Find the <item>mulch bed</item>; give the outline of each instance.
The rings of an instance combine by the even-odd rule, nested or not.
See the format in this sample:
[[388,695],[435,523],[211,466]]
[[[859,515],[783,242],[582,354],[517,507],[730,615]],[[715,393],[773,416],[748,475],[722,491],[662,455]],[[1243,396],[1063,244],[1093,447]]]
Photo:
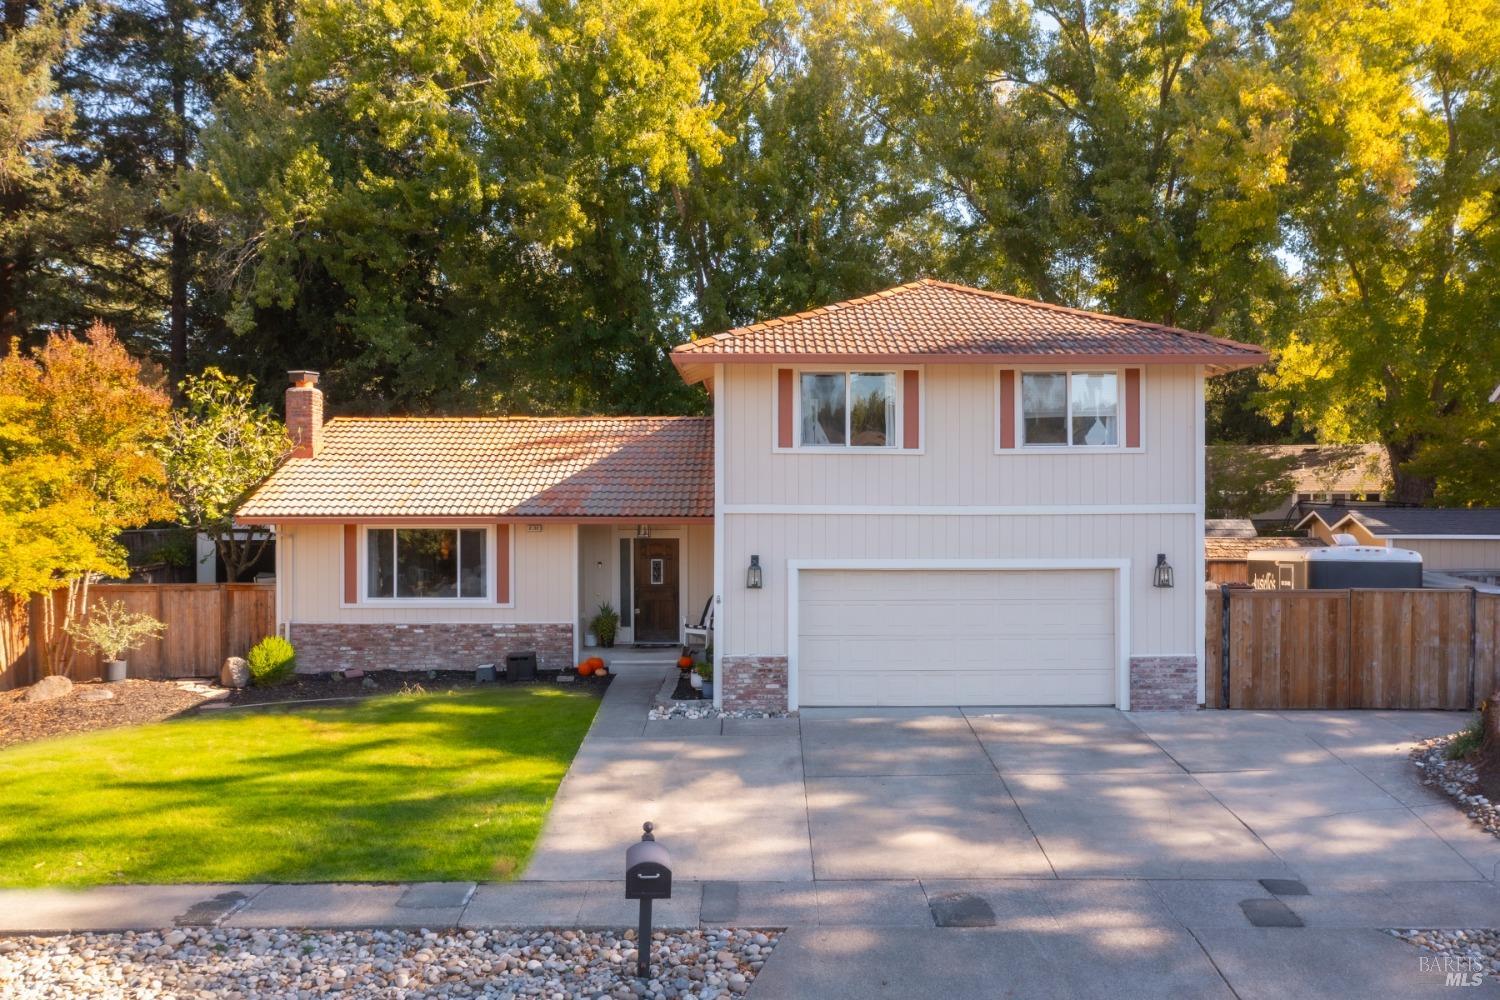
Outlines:
[[[192,712],[211,700],[170,680],[130,679],[110,685],[96,682],[79,684],[65,697],[34,703],[24,702],[25,688],[0,693],[0,748],[58,736],[161,721]],[[347,680],[339,675],[301,675],[283,685],[232,690],[212,703],[228,705],[274,704],[342,698],[361,698],[400,693],[433,693],[495,685],[475,683],[472,672],[414,672],[380,671]],[[572,686],[600,696],[614,675],[576,679]],[[101,702],[79,698],[81,693],[107,688],[115,697]],[[549,674],[537,684],[556,684]]]
[[[184,689],[172,681],[130,679],[112,684],[92,683],[78,684],[64,697],[30,704],[24,701],[25,688],[0,693],[0,747],[63,735],[161,721],[195,708],[204,700],[202,696]],[[103,701],[81,700],[81,693],[106,688],[115,694],[112,699]]]

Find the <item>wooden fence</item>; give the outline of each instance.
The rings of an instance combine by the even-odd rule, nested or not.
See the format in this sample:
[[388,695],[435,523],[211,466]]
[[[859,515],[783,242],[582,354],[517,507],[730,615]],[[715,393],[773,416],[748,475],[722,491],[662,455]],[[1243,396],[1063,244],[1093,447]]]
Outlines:
[[1207,596],[1206,703],[1209,708],[1260,709],[1471,709],[1500,687],[1500,594],[1463,590],[1383,590],[1265,591],[1210,587]]
[[[243,654],[256,642],[275,631],[274,584],[100,584],[90,589],[90,607],[107,600],[123,602],[129,610],[149,614],[166,624],[165,633],[128,655],[131,677],[164,678],[216,675],[224,657]],[[42,597],[35,598],[24,612],[12,606],[0,618],[0,630],[6,630],[0,663],[0,690],[24,686],[41,677],[42,666],[30,633],[30,623],[41,622]],[[97,658],[80,649],[74,659],[73,680],[90,680],[102,676],[102,665]],[[61,610],[60,595],[54,595]]]

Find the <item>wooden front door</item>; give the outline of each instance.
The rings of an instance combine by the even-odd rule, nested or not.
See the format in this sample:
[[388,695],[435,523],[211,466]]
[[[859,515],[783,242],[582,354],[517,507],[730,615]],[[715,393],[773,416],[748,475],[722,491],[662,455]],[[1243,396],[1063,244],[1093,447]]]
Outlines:
[[636,539],[634,551],[634,592],[633,636],[636,643],[675,643],[679,637],[678,545],[677,539]]

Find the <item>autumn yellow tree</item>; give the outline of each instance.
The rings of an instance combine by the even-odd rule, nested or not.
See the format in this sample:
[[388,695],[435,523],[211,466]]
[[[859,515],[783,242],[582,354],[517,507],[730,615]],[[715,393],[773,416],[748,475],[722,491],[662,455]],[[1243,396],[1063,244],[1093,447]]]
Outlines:
[[11,600],[65,591],[61,609],[56,600],[42,601],[43,619],[32,627],[46,673],[67,673],[72,666],[73,644],[68,629],[87,607],[89,586],[100,574],[124,575],[124,552],[117,540],[118,532],[173,513],[165,488],[165,475],[156,447],[166,431],[170,405],[158,373],[132,359],[109,328],[96,324],[80,337],[54,332],[38,350],[23,354],[15,342],[0,362],[0,590]]

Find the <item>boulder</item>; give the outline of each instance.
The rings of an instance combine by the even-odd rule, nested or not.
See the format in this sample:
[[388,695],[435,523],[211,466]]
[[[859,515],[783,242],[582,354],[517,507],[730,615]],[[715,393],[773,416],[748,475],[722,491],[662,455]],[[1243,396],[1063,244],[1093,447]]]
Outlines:
[[231,656],[224,660],[220,670],[219,681],[222,686],[228,688],[243,688],[249,685],[251,677],[247,662],[243,657]]
[[25,702],[40,702],[63,697],[70,693],[73,687],[73,683],[69,678],[59,675],[51,675],[43,678],[29,687],[24,697]]

